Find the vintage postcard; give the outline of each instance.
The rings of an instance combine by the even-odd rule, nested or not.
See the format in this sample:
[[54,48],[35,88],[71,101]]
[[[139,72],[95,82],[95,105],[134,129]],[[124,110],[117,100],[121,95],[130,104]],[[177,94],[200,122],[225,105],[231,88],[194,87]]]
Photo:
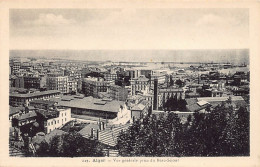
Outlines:
[[260,5],[258,1],[245,2],[239,1],[200,2],[168,1],[120,1],[116,0],[98,1],[2,1],[0,3],[1,11],[0,15],[1,95],[1,139],[0,166],[182,166],[260,166],[259,137],[259,97],[258,90],[260,43]]

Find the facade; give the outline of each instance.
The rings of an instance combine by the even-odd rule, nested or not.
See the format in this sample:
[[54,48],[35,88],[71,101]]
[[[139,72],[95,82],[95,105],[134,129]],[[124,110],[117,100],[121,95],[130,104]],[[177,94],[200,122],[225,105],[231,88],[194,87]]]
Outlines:
[[137,70],[131,69],[127,69],[125,72],[127,77],[128,75],[131,79],[136,78],[137,78],[138,74],[137,75]]
[[21,116],[16,117],[17,121],[17,125],[21,131],[25,132],[29,132],[32,127],[36,125],[37,125],[39,131],[46,133],[49,133],[55,129],[57,129],[61,127],[65,124],[71,120],[71,109],[69,108],[59,107],[61,108],[53,109],[46,109],[48,110],[42,109],[35,109],[26,113],[19,115]]
[[23,69],[27,71],[32,71],[33,69],[33,68],[29,62],[24,62],[23,64],[22,62],[20,69]]
[[25,84],[24,83],[24,78],[20,76],[18,77],[16,77],[15,82],[15,87],[18,88],[24,88]]
[[41,77],[25,76],[24,78],[23,76],[24,82],[24,88],[28,89],[32,88],[37,89],[39,89],[45,86],[46,86],[46,77]]
[[152,72],[152,70],[146,69],[142,69],[144,70],[140,70],[140,74],[143,75],[148,78],[151,76]]
[[[149,106],[153,106],[154,100],[154,95],[152,94],[144,94],[141,96],[143,96],[145,100],[149,103]],[[160,99],[160,96],[158,96],[158,99]]]
[[147,90],[147,87],[149,87],[149,79],[142,75],[140,77],[131,79],[130,81],[131,85],[131,95],[135,95],[137,91],[141,91],[139,92]]
[[30,101],[31,101],[39,99],[48,99],[59,95],[60,93],[60,91],[54,90],[48,90],[50,91],[37,92],[24,94],[16,93],[10,93],[9,96],[9,104],[12,106],[24,106],[22,105],[28,106]]
[[58,90],[62,93],[67,93],[69,92],[68,85],[68,76],[63,76],[60,74],[48,74],[46,81],[46,84],[47,90]]
[[46,110],[50,108],[54,108],[56,103],[52,101],[46,100],[34,100],[30,102],[29,105],[34,107],[37,108],[42,109],[46,109]]
[[126,100],[128,96],[128,90],[126,88],[116,85],[111,85],[109,88],[109,93],[110,97],[114,100],[122,101],[126,101]]
[[206,92],[208,96],[206,97],[222,97],[224,93],[222,90],[214,89],[206,89],[205,92]]
[[109,82],[102,80],[104,79],[96,78],[85,78],[84,80],[83,78],[82,85],[82,91],[85,95],[86,96],[98,97],[98,93],[101,92],[106,92],[108,88],[109,84]]
[[69,80],[68,83],[68,88],[69,92],[77,92],[78,87],[77,86],[77,81],[73,80]]
[[45,132],[48,133],[49,133],[55,129],[57,129],[61,127],[71,120],[71,109],[69,108],[61,108],[57,109],[57,111],[58,113],[56,117],[48,117],[45,124]]
[[25,111],[24,107],[15,107],[9,106],[9,126],[12,127],[13,126],[13,122],[12,122],[14,118],[18,119],[21,113],[23,113],[24,109]]
[[115,81],[117,78],[117,74],[115,73],[104,73],[104,79],[107,81]]
[[182,99],[180,98],[184,99],[185,98],[185,94],[183,90],[181,89],[177,89],[170,88],[166,89],[159,89],[159,92],[160,98],[158,96],[158,99],[160,99],[159,103],[160,104],[159,107],[163,107],[161,105],[165,103],[168,99],[172,97],[176,97],[178,99]]
[[131,117],[133,120],[140,119],[145,115],[147,114],[146,110],[146,106],[142,104],[139,104],[135,105],[135,106],[131,108]]
[[158,84],[164,84],[166,81],[166,75],[162,74],[158,74],[154,75],[151,75],[150,83],[152,88],[154,85],[154,80],[157,79],[158,80]]
[[35,111],[31,111],[33,112],[30,112],[23,114],[22,115],[18,117],[18,126],[19,128],[23,128],[29,125],[29,124],[33,124],[33,123],[37,122],[37,115]]
[[9,87],[12,88],[10,87],[15,87],[15,80],[17,77],[13,75],[9,75]]
[[80,77],[77,81],[77,92],[82,92],[82,79]]
[[13,62],[10,64],[11,68],[11,74],[13,74],[19,71],[21,67],[21,63],[19,62],[13,61],[15,62]]

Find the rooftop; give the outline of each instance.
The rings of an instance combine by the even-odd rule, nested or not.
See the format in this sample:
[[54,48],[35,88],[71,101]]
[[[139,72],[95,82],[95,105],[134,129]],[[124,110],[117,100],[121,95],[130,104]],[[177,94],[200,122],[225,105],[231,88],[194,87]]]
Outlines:
[[[52,100],[58,102],[59,105],[62,106],[73,108],[78,108],[85,109],[102,111],[113,112],[119,112],[119,108],[122,106],[124,106],[124,102],[120,101],[112,100],[104,100],[91,97],[92,96],[81,98],[83,99],[74,98],[74,96],[63,96],[62,99],[57,99],[53,98]],[[69,99],[71,100],[64,101],[62,100],[64,98]]]
[[198,103],[193,103],[195,104],[187,105],[187,109],[191,112],[194,112],[199,111],[203,109],[205,109],[209,106],[211,105],[208,103],[207,103],[204,105],[200,106]]
[[50,110],[38,109],[40,110],[36,110],[36,112],[42,115],[46,118],[54,118],[58,116],[56,115],[60,112],[55,110]]
[[81,134],[83,136],[88,135],[92,134],[91,133],[92,128],[96,130],[99,129],[99,125],[97,124],[89,124],[87,125],[77,133]]
[[[227,97],[201,97],[196,99],[199,101],[203,100],[208,102],[221,101],[227,101],[229,98],[229,96],[225,96]],[[231,96],[232,101],[243,101],[245,100],[241,97],[243,96]]]
[[149,80],[149,79],[142,75],[137,78],[133,78],[132,80],[139,81],[144,81],[148,82]]
[[183,89],[175,88],[167,88],[163,89],[160,89],[159,92],[183,92]]
[[39,103],[49,105],[54,105],[55,103],[56,102],[45,100],[34,100],[29,103]]
[[200,107],[201,106],[208,104],[208,102],[204,100],[200,100],[202,101],[198,101],[197,103]]
[[35,111],[30,112],[25,114],[23,114],[17,119],[22,120],[27,119],[32,117],[36,117],[37,115]]
[[23,107],[15,107],[9,106],[9,114],[10,116],[20,112],[21,110],[25,110],[25,108]]
[[145,106],[142,104],[138,104],[134,106],[131,110],[140,111],[144,110]]
[[56,90],[47,90],[49,91],[37,92],[24,94],[14,93],[10,93],[9,96],[13,97],[28,98],[36,96],[41,96],[45,95],[54,94],[60,93],[60,91]]

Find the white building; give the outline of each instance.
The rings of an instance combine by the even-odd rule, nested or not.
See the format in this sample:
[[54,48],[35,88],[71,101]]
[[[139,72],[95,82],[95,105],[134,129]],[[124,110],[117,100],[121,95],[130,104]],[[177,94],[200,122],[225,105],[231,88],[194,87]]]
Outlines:
[[57,109],[58,111],[58,117],[51,118],[47,120],[46,128],[46,132],[49,133],[55,129],[57,129],[61,127],[71,120],[71,108],[61,108]]
[[47,90],[58,90],[62,93],[67,93],[69,92],[68,85],[68,76],[63,76],[60,74],[48,74],[47,78],[46,79],[46,84]]

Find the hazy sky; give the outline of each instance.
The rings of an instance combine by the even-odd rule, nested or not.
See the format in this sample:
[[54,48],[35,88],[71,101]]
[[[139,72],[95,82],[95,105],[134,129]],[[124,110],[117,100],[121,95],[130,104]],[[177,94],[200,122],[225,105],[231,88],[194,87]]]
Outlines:
[[154,9],[10,9],[10,49],[94,49],[187,49],[226,49],[249,48],[249,36],[249,16],[248,9]]

